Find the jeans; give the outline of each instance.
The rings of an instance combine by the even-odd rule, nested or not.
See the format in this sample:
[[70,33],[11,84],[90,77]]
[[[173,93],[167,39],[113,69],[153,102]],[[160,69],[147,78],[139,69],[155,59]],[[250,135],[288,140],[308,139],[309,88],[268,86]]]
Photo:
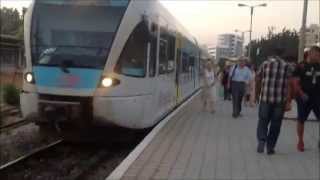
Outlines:
[[267,144],[267,149],[274,149],[274,148],[276,144],[280,133],[282,122],[282,121],[284,114],[284,104],[267,103],[261,102],[259,108],[259,119],[257,129],[257,138],[259,142],[266,142]]
[[244,82],[240,82],[232,81],[231,88],[232,94],[233,112],[233,116],[238,116],[240,113],[242,109],[242,100],[245,94],[245,86],[246,86]]
[[224,100],[228,100],[231,99],[230,96],[230,91],[228,87],[226,86],[224,86]]

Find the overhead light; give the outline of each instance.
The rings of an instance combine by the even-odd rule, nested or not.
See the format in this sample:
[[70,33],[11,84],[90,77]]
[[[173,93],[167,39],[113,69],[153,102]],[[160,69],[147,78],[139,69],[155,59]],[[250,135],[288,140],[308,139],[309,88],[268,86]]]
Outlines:
[[241,7],[247,6],[249,5],[239,3],[238,6]]
[[265,3],[258,5],[261,6],[266,7],[268,5]]

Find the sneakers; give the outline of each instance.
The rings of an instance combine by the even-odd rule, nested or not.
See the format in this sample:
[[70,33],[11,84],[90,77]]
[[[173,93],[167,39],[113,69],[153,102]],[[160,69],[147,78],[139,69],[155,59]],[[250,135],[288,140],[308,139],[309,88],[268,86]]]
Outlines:
[[258,143],[257,152],[260,153],[264,153],[265,143],[266,142],[261,141]]
[[[266,143],[264,141],[260,141],[258,144],[257,148],[257,152],[260,153],[264,153],[264,151]],[[276,153],[275,152],[274,148],[268,148],[267,146],[267,153],[268,155],[272,155]]]
[[274,149],[268,149],[267,152],[268,155],[272,155],[276,153],[275,152]]

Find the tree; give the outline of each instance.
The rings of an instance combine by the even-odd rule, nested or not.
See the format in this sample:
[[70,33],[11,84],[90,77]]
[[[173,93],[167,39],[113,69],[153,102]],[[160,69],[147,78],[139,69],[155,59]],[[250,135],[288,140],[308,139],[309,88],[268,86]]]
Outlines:
[[23,19],[17,9],[3,7],[3,8],[0,9],[0,19],[1,29],[0,33],[10,35],[23,37]]
[[[269,27],[268,29],[268,33],[266,37],[262,37],[258,40],[252,41],[252,49],[251,56],[253,61],[256,66],[258,66],[265,60],[270,56],[273,55],[272,52],[274,47],[280,47],[284,49],[284,54],[283,58],[284,58],[290,61],[297,61],[298,55],[299,36],[297,31],[295,30],[291,30],[284,28],[283,28],[281,32],[277,33],[274,33],[275,29],[274,27]],[[259,47],[259,53],[257,56],[256,52]]]
[[23,23],[19,26],[19,27],[18,31],[16,35],[17,38],[23,40],[24,36],[24,17],[27,10],[27,8],[23,7],[22,12],[22,18],[21,16],[22,20],[21,22]]

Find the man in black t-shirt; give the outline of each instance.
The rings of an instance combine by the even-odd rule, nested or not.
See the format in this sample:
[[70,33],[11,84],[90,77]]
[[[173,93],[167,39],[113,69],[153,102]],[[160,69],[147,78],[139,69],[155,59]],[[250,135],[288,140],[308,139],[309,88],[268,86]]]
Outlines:
[[320,47],[314,46],[309,49],[308,57],[305,62],[299,64],[293,74],[294,78],[296,82],[295,92],[298,109],[298,119],[297,128],[298,140],[297,149],[302,152],[304,149],[304,143],[303,139],[304,129],[304,122],[307,120],[310,113],[312,110],[314,112],[318,121],[319,121],[320,117]]

